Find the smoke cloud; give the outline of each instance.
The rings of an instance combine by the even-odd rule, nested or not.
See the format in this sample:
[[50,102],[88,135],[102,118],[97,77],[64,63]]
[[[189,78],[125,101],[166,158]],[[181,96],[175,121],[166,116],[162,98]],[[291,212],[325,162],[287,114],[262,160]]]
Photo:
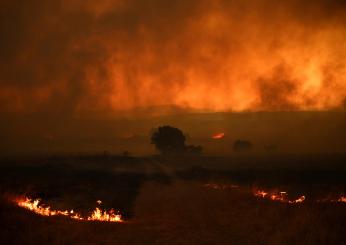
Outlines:
[[175,0],[171,1],[153,0],[54,0],[50,1],[38,0],[27,1],[15,0],[2,0],[0,6],[0,111],[13,113],[32,112],[50,112],[76,115],[93,112],[113,112],[168,105],[204,111],[311,110],[326,110],[344,107],[346,95],[346,4],[343,0],[289,1],[259,0]]

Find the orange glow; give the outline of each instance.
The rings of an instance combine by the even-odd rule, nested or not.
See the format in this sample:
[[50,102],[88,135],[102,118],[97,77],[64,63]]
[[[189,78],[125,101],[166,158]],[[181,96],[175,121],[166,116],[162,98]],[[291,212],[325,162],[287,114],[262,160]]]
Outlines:
[[[33,21],[28,21],[19,32],[24,36],[8,50],[8,62],[4,63],[0,78],[4,82],[0,84],[0,111],[35,111],[42,108],[52,109],[59,102],[77,114],[92,111],[106,111],[113,115],[123,111],[165,106],[202,111],[241,111],[320,110],[343,108],[346,96],[346,44],[345,40],[346,32],[343,10],[329,15],[322,14],[323,5],[317,3],[311,8],[306,8],[297,0],[279,2],[274,0],[258,1],[215,1],[211,0],[195,1],[180,0],[171,2],[166,6],[150,1],[145,4],[135,1],[113,0],[87,1],[77,0],[62,0],[61,10],[48,15],[42,10]],[[53,59],[47,50],[40,55],[34,51],[42,45],[48,50],[60,50]],[[59,29],[59,42],[47,42],[42,33],[52,36]],[[16,14],[21,19],[29,19],[24,11]],[[13,23],[10,13],[4,23]],[[4,43],[14,41],[4,35]],[[81,13],[67,20],[74,13]],[[66,30],[66,21],[71,24]],[[79,23],[90,23],[81,27]],[[9,31],[15,27],[8,26]]]
[[[272,201],[285,203],[292,204],[297,204],[302,203],[305,201],[306,197],[303,195],[296,199],[290,200],[288,196],[287,192],[283,191],[277,192],[279,191],[269,191],[259,190],[255,190],[251,193],[256,197],[263,199],[271,200]],[[241,187],[237,185],[231,184],[224,184],[208,183],[210,184],[205,184],[204,187],[215,190],[221,190],[236,189],[240,189],[247,192],[250,191],[245,187]],[[346,198],[342,199],[341,197],[338,201],[344,200],[346,203]]]
[[259,191],[255,192],[255,196],[256,196],[264,198],[268,195],[268,193],[261,190],[262,191]]
[[290,200],[289,201],[287,192],[282,191],[280,192],[275,192],[275,191],[271,193],[261,190],[254,191],[254,196],[259,197],[264,199],[268,199],[274,201],[275,201],[292,204],[298,204],[304,202],[306,198],[304,197],[306,196],[302,196],[297,199],[293,200]]
[[301,197],[295,200],[291,201],[288,202],[290,203],[300,203],[304,202],[306,198],[304,197],[306,196],[301,196]]
[[340,202],[342,202],[346,203],[346,197],[341,197],[337,200]]
[[115,214],[113,209],[108,212],[104,211],[103,212],[98,208],[96,208],[93,212],[91,216],[86,218],[88,219],[86,220],[93,221],[100,221],[117,222],[122,222],[121,217],[119,214]]
[[[84,221],[90,221],[113,222],[123,222],[122,218],[120,214],[114,212],[114,210],[107,211],[103,211],[99,208],[95,209],[90,216],[86,217],[82,217],[79,213],[75,213],[74,210],[67,211],[69,210],[60,211],[62,210],[53,210],[48,206],[44,207],[44,206],[40,204],[40,200],[38,199],[32,200],[28,198],[24,198],[23,200],[19,199],[14,201],[18,206],[29,210],[39,215],[44,216],[55,216],[60,215],[70,217],[68,218]],[[100,204],[102,203],[99,199],[96,203]]]
[[217,139],[215,140],[219,139],[223,139],[225,137],[225,133],[216,133],[218,134],[214,134],[212,137],[212,139]]

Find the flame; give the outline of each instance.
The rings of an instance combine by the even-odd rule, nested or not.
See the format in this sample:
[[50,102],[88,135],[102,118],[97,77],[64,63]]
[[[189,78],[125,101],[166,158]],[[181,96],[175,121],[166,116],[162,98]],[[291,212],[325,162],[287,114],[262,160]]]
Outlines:
[[212,139],[223,139],[225,137],[225,133],[216,133],[218,134],[214,134],[212,137]]
[[255,193],[255,197],[256,196],[264,198],[268,195],[268,193],[263,191],[259,191]]
[[274,201],[275,201],[292,204],[296,204],[301,203],[305,201],[306,197],[303,195],[297,199],[294,200],[290,200],[289,201],[287,192],[283,191],[279,192],[273,192],[270,194],[267,192],[263,190],[256,190],[258,191],[254,191],[254,196],[259,197],[264,199],[268,199]]
[[[253,195],[262,199],[265,199],[273,201],[291,204],[299,204],[303,203],[306,199],[306,195],[301,195],[299,198],[291,200],[288,197],[288,193],[285,191],[266,191],[262,189],[257,189],[252,191]],[[249,190],[247,188],[232,184],[225,184],[209,183],[204,185],[202,185],[206,188],[216,190],[238,189],[240,188],[246,192]],[[336,203],[334,202],[341,203],[346,203],[346,196],[342,195],[338,195],[340,196],[338,199],[329,197],[322,199],[318,199],[314,201],[319,202],[325,202]]]
[[290,203],[301,203],[305,201],[306,197],[305,196],[301,196],[301,197],[295,200],[291,201],[288,202]]
[[[63,211],[59,210],[51,210],[50,206],[40,205],[41,200],[39,199],[32,200],[32,199],[26,197],[24,200],[15,200],[18,206],[29,210],[39,215],[44,216],[55,216],[59,215],[66,216],[72,219],[80,220],[85,221],[90,221],[113,222],[123,222],[122,217],[119,213],[117,213],[112,209],[109,211],[103,211],[99,208],[95,209],[90,216],[86,217],[82,217],[81,214],[77,213],[73,210],[67,211],[68,210]],[[101,204],[103,202],[98,199],[97,203]]]
[[108,212],[104,211],[103,213],[99,208],[96,208],[93,212],[91,216],[87,218],[87,220],[92,221],[102,221],[117,222],[121,222],[121,216],[117,214],[115,214],[113,209]]
[[343,196],[339,198],[338,201],[339,202],[345,202],[346,204],[346,197]]
[[[306,197],[303,195],[298,198],[299,199],[292,200],[288,199],[288,193],[284,191],[280,191],[280,192],[276,191],[268,192],[270,191],[260,190],[255,190],[254,192],[253,190],[253,195],[260,198],[284,203],[295,204],[303,203],[305,201]],[[208,183],[203,186],[209,189],[220,190],[233,189],[240,188],[240,186],[232,184],[224,184]],[[344,199],[343,197],[339,199],[339,202],[346,202],[346,196]],[[246,187],[244,191],[247,191]]]

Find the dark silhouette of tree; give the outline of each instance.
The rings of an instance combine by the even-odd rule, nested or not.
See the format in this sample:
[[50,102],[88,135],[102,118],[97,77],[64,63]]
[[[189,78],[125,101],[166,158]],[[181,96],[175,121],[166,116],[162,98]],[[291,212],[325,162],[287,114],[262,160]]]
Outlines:
[[182,131],[180,129],[169,126],[161,126],[153,131],[151,137],[151,143],[155,145],[156,149],[163,154],[175,154],[184,153],[186,149],[185,142],[186,138]]
[[245,152],[250,151],[253,147],[252,143],[248,141],[244,140],[236,140],[233,145],[233,150],[237,152]]
[[185,146],[186,136],[180,129],[169,126],[162,126],[158,128],[151,131],[151,143],[155,145],[156,149],[163,154],[191,154],[196,155],[202,153],[202,146],[186,145]]

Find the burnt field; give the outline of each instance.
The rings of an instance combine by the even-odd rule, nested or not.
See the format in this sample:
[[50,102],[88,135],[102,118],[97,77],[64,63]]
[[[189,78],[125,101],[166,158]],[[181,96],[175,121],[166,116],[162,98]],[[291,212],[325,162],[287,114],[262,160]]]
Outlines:
[[[0,213],[1,226],[0,239],[2,244],[195,244],[346,244],[346,238],[346,189],[346,155],[278,155],[277,156],[191,157],[157,157],[82,156],[7,158],[1,159],[0,170],[0,190],[1,194]],[[40,215],[18,206],[14,200],[19,197],[27,197],[34,200],[38,199],[55,210],[73,210],[86,215],[97,205],[104,210],[116,209],[124,221],[119,223],[75,220],[59,215],[48,217]],[[96,204],[99,199],[102,203]]]

